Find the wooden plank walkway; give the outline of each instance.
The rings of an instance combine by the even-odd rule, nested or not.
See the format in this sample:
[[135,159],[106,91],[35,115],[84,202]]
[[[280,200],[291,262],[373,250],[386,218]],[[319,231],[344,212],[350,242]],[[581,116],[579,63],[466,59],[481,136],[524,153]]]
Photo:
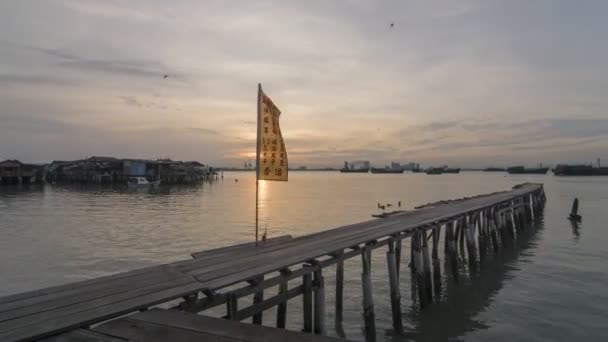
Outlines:
[[241,323],[233,321],[177,311],[160,310],[156,309],[114,320],[91,329],[81,329],[50,338],[44,342],[164,342],[168,341],[175,342],[197,341],[216,342],[337,342],[344,340],[273,328]]
[[[229,303],[229,315],[232,319],[239,320],[255,315],[274,305],[284,305],[288,299],[304,293],[304,298],[314,290],[315,303],[323,304],[323,278],[320,271],[323,267],[381,246],[388,244],[400,255],[400,240],[411,236],[416,232],[424,231],[466,216],[472,219],[476,215],[500,208],[515,208],[515,201],[531,204],[534,196],[541,196],[542,184],[524,184],[508,191],[454,201],[449,201],[413,211],[293,238],[287,236],[268,240],[266,244],[256,247],[250,243],[193,254],[196,258],[95,279],[0,298],[0,341],[34,340],[97,323],[179,298],[184,298],[183,309],[191,311],[200,311],[206,308],[225,303]],[[267,287],[284,284],[287,280],[305,276],[305,285],[288,290],[286,284],[282,293],[265,301],[260,297],[253,307],[238,311],[237,302],[238,297],[254,293],[259,294]],[[239,283],[247,284],[238,293],[230,295],[216,292]],[[324,315],[324,309],[315,305],[315,318]],[[306,286],[306,277],[314,274],[314,279]],[[318,333],[323,334],[324,327],[318,322]],[[395,237],[399,242],[397,248],[393,245]],[[202,292],[207,298],[198,299]],[[397,257],[397,273],[399,268],[399,257]],[[293,266],[302,267],[292,271]]]

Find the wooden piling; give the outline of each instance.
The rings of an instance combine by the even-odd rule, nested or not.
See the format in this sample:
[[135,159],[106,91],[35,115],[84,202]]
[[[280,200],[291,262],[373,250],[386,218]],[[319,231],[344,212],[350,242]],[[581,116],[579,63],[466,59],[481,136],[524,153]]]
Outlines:
[[490,210],[488,214],[487,220],[492,242],[494,253],[496,253],[499,251],[499,247],[498,240],[496,224],[492,210]]
[[466,218],[464,217],[459,220],[461,221],[458,230],[458,237],[460,254],[461,254],[463,259],[465,259],[464,243],[465,237],[466,222]]
[[317,267],[314,273],[314,289],[315,287],[314,296],[314,333],[320,335],[326,335],[325,324],[325,301],[324,280],[321,267]]
[[438,252],[441,229],[441,225],[437,225],[432,231],[432,239],[433,243],[432,250],[432,259],[434,260],[438,259]]
[[432,290],[432,268],[429,250],[428,242],[428,238],[426,232],[422,232],[422,238],[423,236],[422,245],[423,265],[424,269],[425,287],[426,292],[427,296],[429,302],[432,302],[433,291]]
[[237,320],[238,305],[238,301],[237,297],[233,294],[232,294],[228,296],[226,304],[227,306],[227,318],[231,320]]
[[426,307],[427,303],[427,295],[425,283],[425,279],[423,267],[423,258],[422,254],[421,241],[423,237],[423,232],[417,229],[412,237],[411,246],[413,259],[412,262],[414,275],[416,279],[416,286],[418,291],[420,307],[422,308]]
[[393,327],[395,331],[399,333],[403,332],[403,326],[401,314],[401,298],[400,294],[399,281],[396,262],[395,243],[396,243],[395,239],[391,239],[388,243],[387,262],[389,277],[390,290],[391,306],[393,323]]
[[337,331],[343,331],[342,327],[343,319],[343,294],[344,272],[344,261],[341,254],[337,256],[339,259],[336,266],[336,277],[335,300],[335,325]]
[[[264,291],[265,290],[261,289],[260,290],[254,293],[253,299],[253,303],[254,305],[262,303],[264,300]],[[253,315],[252,319],[252,323],[257,325],[261,325],[263,320],[263,314],[261,310],[260,312]],[[264,280],[264,276],[261,276],[250,282],[254,286],[258,284]]]
[[[287,300],[286,300],[277,305],[277,314],[276,327],[284,329],[286,324]],[[279,288],[278,295],[283,296],[287,294],[288,288],[288,281],[284,280],[279,284]],[[290,273],[289,269],[285,269],[280,271],[281,275],[287,275]]]
[[474,263],[476,259],[476,248],[474,238],[475,219],[471,218],[468,223],[465,230],[467,247],[469,262],[470,264],[474,264]]
[[438,252],[439,248],[439,243],[441,232],[442,224],[436,226],[433,230],[433,247],[432,251],[433,287],[435,297],[439,297],[441,293],[441,269]]
[[[309,333],[313,331],[313,313],[312,290],[313,292],[312,274],[308,272],[303,275],[303,296],[302,294],[303,302],[303,331]],[[312,265],[304,265],[305,268],[312,268]]]
[[399,280],[402,250],[402,239],[400,234],[397,234],[396,238],[395,239],[395,255],[396,263],[397,277]]
[[375,313],[372,290],[371,271],[371,247],[365,246],[362,252],[362,279],[363,301],[363,312],[365,332],[365,340],[368,342],[375,342],[376,340]]

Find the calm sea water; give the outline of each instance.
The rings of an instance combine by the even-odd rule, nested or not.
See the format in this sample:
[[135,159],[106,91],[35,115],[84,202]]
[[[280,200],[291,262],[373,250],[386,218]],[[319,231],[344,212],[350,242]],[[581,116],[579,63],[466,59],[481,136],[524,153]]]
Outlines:
[[[422,174],[382,175],[317,172],[291,172],[289,183],[264,183],[261,188],[261,227],[267,227],[269,237],[285,234],[301,235],[367,219],[375,212],[377,202],[396,204],[400,200],[406,209],[428,202],[508,189],[513,185],[527,181],[544,183],[547,196],[545,212],[534,232],[522,237],[515,246],[483,264],[479,273],[471,274],[463,265],[459,284],[444,276],[440,300],[422,312],[413,307],[410,276],[405,258],[401,279],[402,302],[406,336],[395,336],[392,331],[385,258],[385,250],[374,250],[372,271],[379,338],[392,341],[492,340],[507,341],[569,341],[575,338],[602,341],[608,340],[608,214],[608,178],[565,178],[531,175],[512,176],[501,173],[464,172],[456,175],[429,176]],[[226,244],[253,240],[255,182],[253,173],[226,173],[222,181],[191,187],[164,187],[158,190],[131,190],[124,188],[62,186],[18,187],[0,187],[0,296],[109,274],[154,264],[188,258],[191,252]],[[360,258],[354,258],[346,262],[344,329],[348,339],[362,340]],[[337,337],[333,321],[333,273],[326,271],[328,333]],[[300,299],[296,298],[288,304],[288,329],[301,329]],[[574,228],[566,218],[574,197],[579,197],[583,222]],[[273,326],[273,315],[271,310],[265,317],[265,324]]]

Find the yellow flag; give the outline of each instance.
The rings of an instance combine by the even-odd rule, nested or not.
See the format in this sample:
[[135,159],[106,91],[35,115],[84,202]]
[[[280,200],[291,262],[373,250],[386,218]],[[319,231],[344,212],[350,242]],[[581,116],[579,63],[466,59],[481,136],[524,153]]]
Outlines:
[[280,111],[272,101],[262,90],[261,85],[258,86],[258,124],[257,147],[257,177],[259,180],[280,181],[288,181],[288,164],[287,155],[279,124]]

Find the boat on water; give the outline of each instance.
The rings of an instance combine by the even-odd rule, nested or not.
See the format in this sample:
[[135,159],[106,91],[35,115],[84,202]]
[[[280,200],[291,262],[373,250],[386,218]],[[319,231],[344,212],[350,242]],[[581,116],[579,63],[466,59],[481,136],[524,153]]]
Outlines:
[[401,174],[405,171],[403,169],[383,168],[373,168],[373,167],[369,170],[374,174]]
[[549,168],[547,167],[530,168],[526,168],[522,166],[513,166],[515,167],[511,167],[507,168],[507,172],[510,174],[546,174]]
[[553,170],[554,175],[559,176],[608,176],[608,167],[594,167],[591,165],[557,165]]
[[459,168],[444,168],[443,171],[443,173],[456,173],[456,174],[460,172],[461,169]]
[[425,173],[428,175],[439,175],[444,173],[444,169],[443,168],[439,168],[432,167],[425,169]]
[[160,185],[161,181],[159,180],[154,181],[150,182],[144,177],[130,177],[127,184],[129,188],[143,188],[152,186],[156,186]]

